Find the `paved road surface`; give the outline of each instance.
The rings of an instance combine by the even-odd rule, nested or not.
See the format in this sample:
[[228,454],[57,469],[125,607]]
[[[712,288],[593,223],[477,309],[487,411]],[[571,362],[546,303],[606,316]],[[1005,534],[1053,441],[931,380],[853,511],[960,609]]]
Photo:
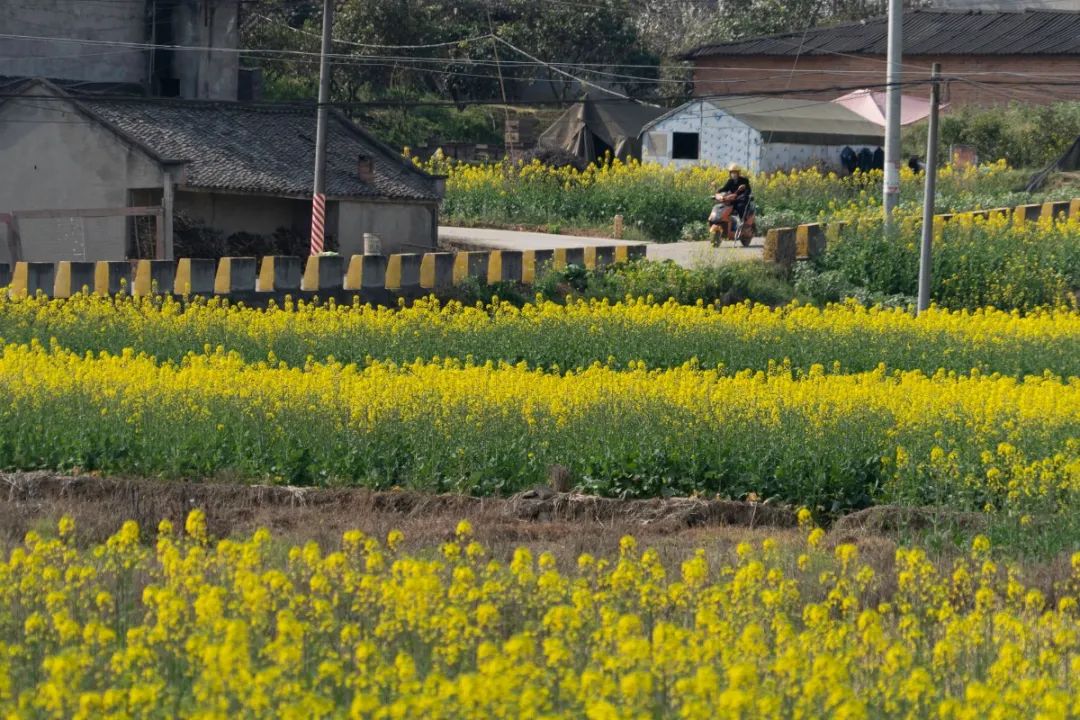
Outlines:
[[[471,248],[478,250],[540,250],[560,248],[572,248],[596,245],[640,245],[645,243],[604,238],[479,228],[463,228],[442,226],[438,231],[441,243],[464,249]],[[725,242],[721,248],[712,248],[709,242],[685,242],[665,244],[647,243],[647,258],[659,260],[670,259],[683,266],[690,267],[761,258],[763,239],[757,237],[747,249],[736,243]]]

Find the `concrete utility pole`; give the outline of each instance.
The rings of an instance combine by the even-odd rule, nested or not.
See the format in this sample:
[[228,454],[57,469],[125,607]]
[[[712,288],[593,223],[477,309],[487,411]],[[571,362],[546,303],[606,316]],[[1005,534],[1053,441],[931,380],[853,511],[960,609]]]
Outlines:
[[332,48],[333,0],[324,0],[320,66],[320,76],[317,113],[316,150],[314,175],[312,229],[311,244],[311,255],[319,254],[323,249],[325,218],[325,168],[327,137],[328,111],[331,67],[328,58]]
[[938,119],[940,99],[940,63],[934,63],[932,67],[930,110],[927,143],[923,216],[919,271],[917,309],[920,314],[929,307],[930,299],[931,265],[931,249],[934,230],[933,223],[935,207],[938,143]]
[[888,8],[887,63],[887,92],[883,198],[884,216],[886,228],[892,228],[892,212],[899,202],[900,183],[899,176],[901,100],[903,12],[902,0],[889,0]]

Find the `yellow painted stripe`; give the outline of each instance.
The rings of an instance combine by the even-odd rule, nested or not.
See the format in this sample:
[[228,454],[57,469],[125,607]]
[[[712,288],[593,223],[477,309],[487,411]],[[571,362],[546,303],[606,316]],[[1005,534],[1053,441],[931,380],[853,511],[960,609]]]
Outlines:
[[556,248],[554,252],[552,264],[555,270],[564,270],[567,266],[567,248]]
[[71,261],[59,261],[56,267],[56,275],[54,283],[53,297],[58,298],[68,298],[72,296],[73,292],[72,288],[71,265]]
[[216,271],[214,285],[214,292],[220,294],[226,294],[230,292],[232,288],[231,282],[232,272],[232,267],[231,258],[220,258]]
[[363,255],[352,255],[344,279],[344,289],[349,290],[357,290],[361,289],[363,281]]
[[502,268],[503,260],[501,251],[491,251],[489,255],[488,264],[488,268],[487,283],[492,284],[497,283],[502,281]]
[[275,267],[274,266],[275,261],[273,257],[267,256],[262,259],[258,278],[257,289],[262,292],[268,292],[274,290]]
[[531,284],[535,281],[536,263],[536,255],[535,251],[530,250],[523,252],[522,259],[522,282],[526,284]]
[[429,253],[425,253],[421,259],[420,274],[420,286],[425,289],[433,289],[435,285],[435,275],[436,255]]
[[95,266],[94,286],[94,290],[97,295],[109,295],[109,266],[107,262],[103,261],[98,261]]
[[624,245],[615,246],[614,257],[615,262],[620,263],[624,263],[629,260],[628,246]]
[[386,289],[395,290],[400,289],[401,285],[402,267],[401,256],[397,254],[389,255],[387,264],[385,285]]
[[152,289],[151,268],[150,261],[144,259],[138,261],[136,269],[135,279],[133,285],[133,294],[137,296],[146,296],[150,294]]
[[453,274],[452,281],[455,286],[461,284],[468,275],[469,252],[460,252],[454,257]]
[[320,260],[319,256],[310,256],[307,261],[302,278],[301,289],[307,291],[317,291],[319,288],[319,264]]
[[28,266],[26,262],[21,261],[16,263],[14,269],[9,291],[10,297],[17,298],[24,298],[27,296],[28,274]]
[[177,269],[174,284],[174,289],[176,293],[181,295],[190,294],[191,290],[191,260],[187,258],[183,258],[177,261]]

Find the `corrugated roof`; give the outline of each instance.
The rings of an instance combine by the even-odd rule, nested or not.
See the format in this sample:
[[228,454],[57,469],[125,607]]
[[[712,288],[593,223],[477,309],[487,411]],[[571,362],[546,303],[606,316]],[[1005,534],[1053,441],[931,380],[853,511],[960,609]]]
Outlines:
[[[1032,10],[1020,12],[926,10],[905,11],[903,26],[903,54],[908,55],[1067,55],[1080,54],[1080,12]],[[870,20],[814,29],[804,33],[796,32],[701,46],[684,54],[684,60],[711,56],[752,55],[791,56],[795,55],[850,54],[885,55],[887,48],[887,18],[879,17]]]
[[[713,111],[730,115],[762,133],[767,142],[783,142],[813,144],[878,144],[884,137],[883,128],[843,106],[831,102],[775,97],[744,96],[706,99],[700,101],[705,105],[705,112]],[[681,113],[699,101],[692,101],[676,108],[645,126],[643,133],[667,118]]]

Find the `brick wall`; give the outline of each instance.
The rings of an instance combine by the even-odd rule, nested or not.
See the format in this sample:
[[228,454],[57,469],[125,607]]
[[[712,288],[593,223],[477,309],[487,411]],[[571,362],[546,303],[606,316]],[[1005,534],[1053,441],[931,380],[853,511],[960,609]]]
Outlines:
[[[885,58],[881,56],[801,56],[796,65],[792,56],[759,56],[715,56],[696,60],[694,69],[695,95],[724,94],[753,94],[757,92],[794,90],[797,97],[831,99],[843,94],[843,90],[810,91],[822,88],[881,84],[885,82]],[[1017,77],[1002,73],[1041,73],[1055,76],[1047,80],[1074,80],[1080,73],[1080,56],[909,56],[904,58],[904,81],[927,79],[931,62],[941,62],[943,75],[963,75],[974,81],[1018,81]],[[1035,78],[1016,85],[974,85],[969,82],[955,81],[950,83],[948,101],[955,105],[999,105],[1013,101],[1047,103],[1059,99],[1080,99],[1080,86],[1041,86]],[[904,91],[909,94],[928,95],[927,86],[912,86]],[[1072,78],[1060,77],[1071,73]],[[973,76],[969,73],[987,73]]]

